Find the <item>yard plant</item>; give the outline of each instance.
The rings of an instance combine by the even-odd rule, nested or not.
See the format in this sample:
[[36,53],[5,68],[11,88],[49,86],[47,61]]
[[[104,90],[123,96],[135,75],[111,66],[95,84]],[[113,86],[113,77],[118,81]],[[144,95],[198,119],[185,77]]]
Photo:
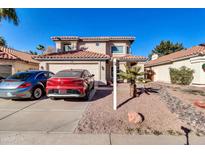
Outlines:
[[194,77],[193,76],[194,70],[191,69],[185,66],[180,67],[179,69],[175,68],[170,68],[170,73],[171,83],[173,84],[188,85],[191,83]]
[[136,65],[131,67],[129,67],[126,65],[125,64],[126,71],[124,72],[125,71],[120,71],[120,73],[118,73],[119,77],[123,79],[125,79],[130,82],[130,93],[131,91],[133,92],[132,95],[134,97],[138,96],[137,95],[137,87],[136,83],[139,81],[140,82],[142,82],[142,77],[144,74],[145,73],[141,71],[141,67]]
[[205,62],[202,66],[203,71],[205,72]]

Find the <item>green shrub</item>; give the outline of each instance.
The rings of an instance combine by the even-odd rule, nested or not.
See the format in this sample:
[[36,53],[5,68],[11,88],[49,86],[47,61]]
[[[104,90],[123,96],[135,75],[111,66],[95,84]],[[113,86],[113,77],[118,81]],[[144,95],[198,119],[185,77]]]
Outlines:
[[176,84],[185,85],[189,85],[192,81],[194,77],[193,76],[194,70],[191,69],[186,67],[187,66],[183,66],[178,69],[174,68],[170,68],[170,73],[171,83]]
[[205,62],[202,66],[202,69],[205,70]]

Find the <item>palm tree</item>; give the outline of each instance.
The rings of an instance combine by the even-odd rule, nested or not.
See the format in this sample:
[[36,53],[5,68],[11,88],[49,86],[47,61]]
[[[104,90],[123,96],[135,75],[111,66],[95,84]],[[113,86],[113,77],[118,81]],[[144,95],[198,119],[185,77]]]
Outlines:
[[7,45],[6,40],[2,37],[0,35],[0,46],[2,46],[6,47]]
[[40,44],[35,48],[38,50],[42,51],[42,53],[46,50],[45,46],[44,46]]
[[31,51],[28,52],[32,55],[38,55],[38,53],[34,51],[29,50]]
[[139,77],[142,77],[144,74],[144,72],[141,72],[141,67],[136,65],[131,67],[129,67],[126,65],[125,64],[126,72],[122,71],[119,73],[117,74],[123,79],[127,79],[130,83],[130,92],[131,94],[131,89],[134,89],[132,90],[133,92],[132,96],[135,97],[137,96],[137,87],[136,83],[139,81]]
[[16,12],[16,9],[12,8],[1,8],[0,11],[0,22],[1,24],[2,20],[8,20],[10,23],[11,21],[15,24],[13,25],[18,25],[19,23],[19,19]]
[[[10,23],[11,21],[15,24],[13,25],[17,25],[19,24],[19,20],[15,9],[13,8],[0,8],[0,22],[1,24],[2,20],[8,20]],[[7,44],[5,40],[1,35],[0,37],[0,46],[5,46],[6,48]]]

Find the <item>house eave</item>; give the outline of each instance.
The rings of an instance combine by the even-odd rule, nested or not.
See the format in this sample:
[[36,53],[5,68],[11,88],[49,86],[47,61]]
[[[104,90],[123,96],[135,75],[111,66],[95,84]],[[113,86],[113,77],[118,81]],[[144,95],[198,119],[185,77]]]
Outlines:
[[159,66],[160,65],[172,63],[178,61],[187,59],[192,58],[199,56],[201,56],[205,55],[205,54],[200,53],[193,55],[179,58],[176,58],[171,60],[158,63],[149,65],[145,65],[145,68]]
[[109,58],[35,58],[35,60],[42,61],[105,61],[111,59]]
[[145,68],[159,66],[165,64],[169,64],[173,62],[170,60],[168,61],[162,62],[154,64],[148,65],[145,64],[144,68],[145,66]]
[[148,60],[138,59],[120,59],[117,61],[122,62],[146,62]]

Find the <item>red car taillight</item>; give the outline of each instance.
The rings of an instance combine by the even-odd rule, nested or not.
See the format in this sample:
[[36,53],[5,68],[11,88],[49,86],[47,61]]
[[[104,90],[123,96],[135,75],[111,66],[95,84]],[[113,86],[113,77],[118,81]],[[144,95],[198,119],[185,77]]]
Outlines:
[[17,88],[26,88],[30,86],[32,86],[30,85],[32,84],[27,82],[22,84]]
[[75,80],[72,82],[76,85],[81,86],[85,85],[83,83],[83,80]]

